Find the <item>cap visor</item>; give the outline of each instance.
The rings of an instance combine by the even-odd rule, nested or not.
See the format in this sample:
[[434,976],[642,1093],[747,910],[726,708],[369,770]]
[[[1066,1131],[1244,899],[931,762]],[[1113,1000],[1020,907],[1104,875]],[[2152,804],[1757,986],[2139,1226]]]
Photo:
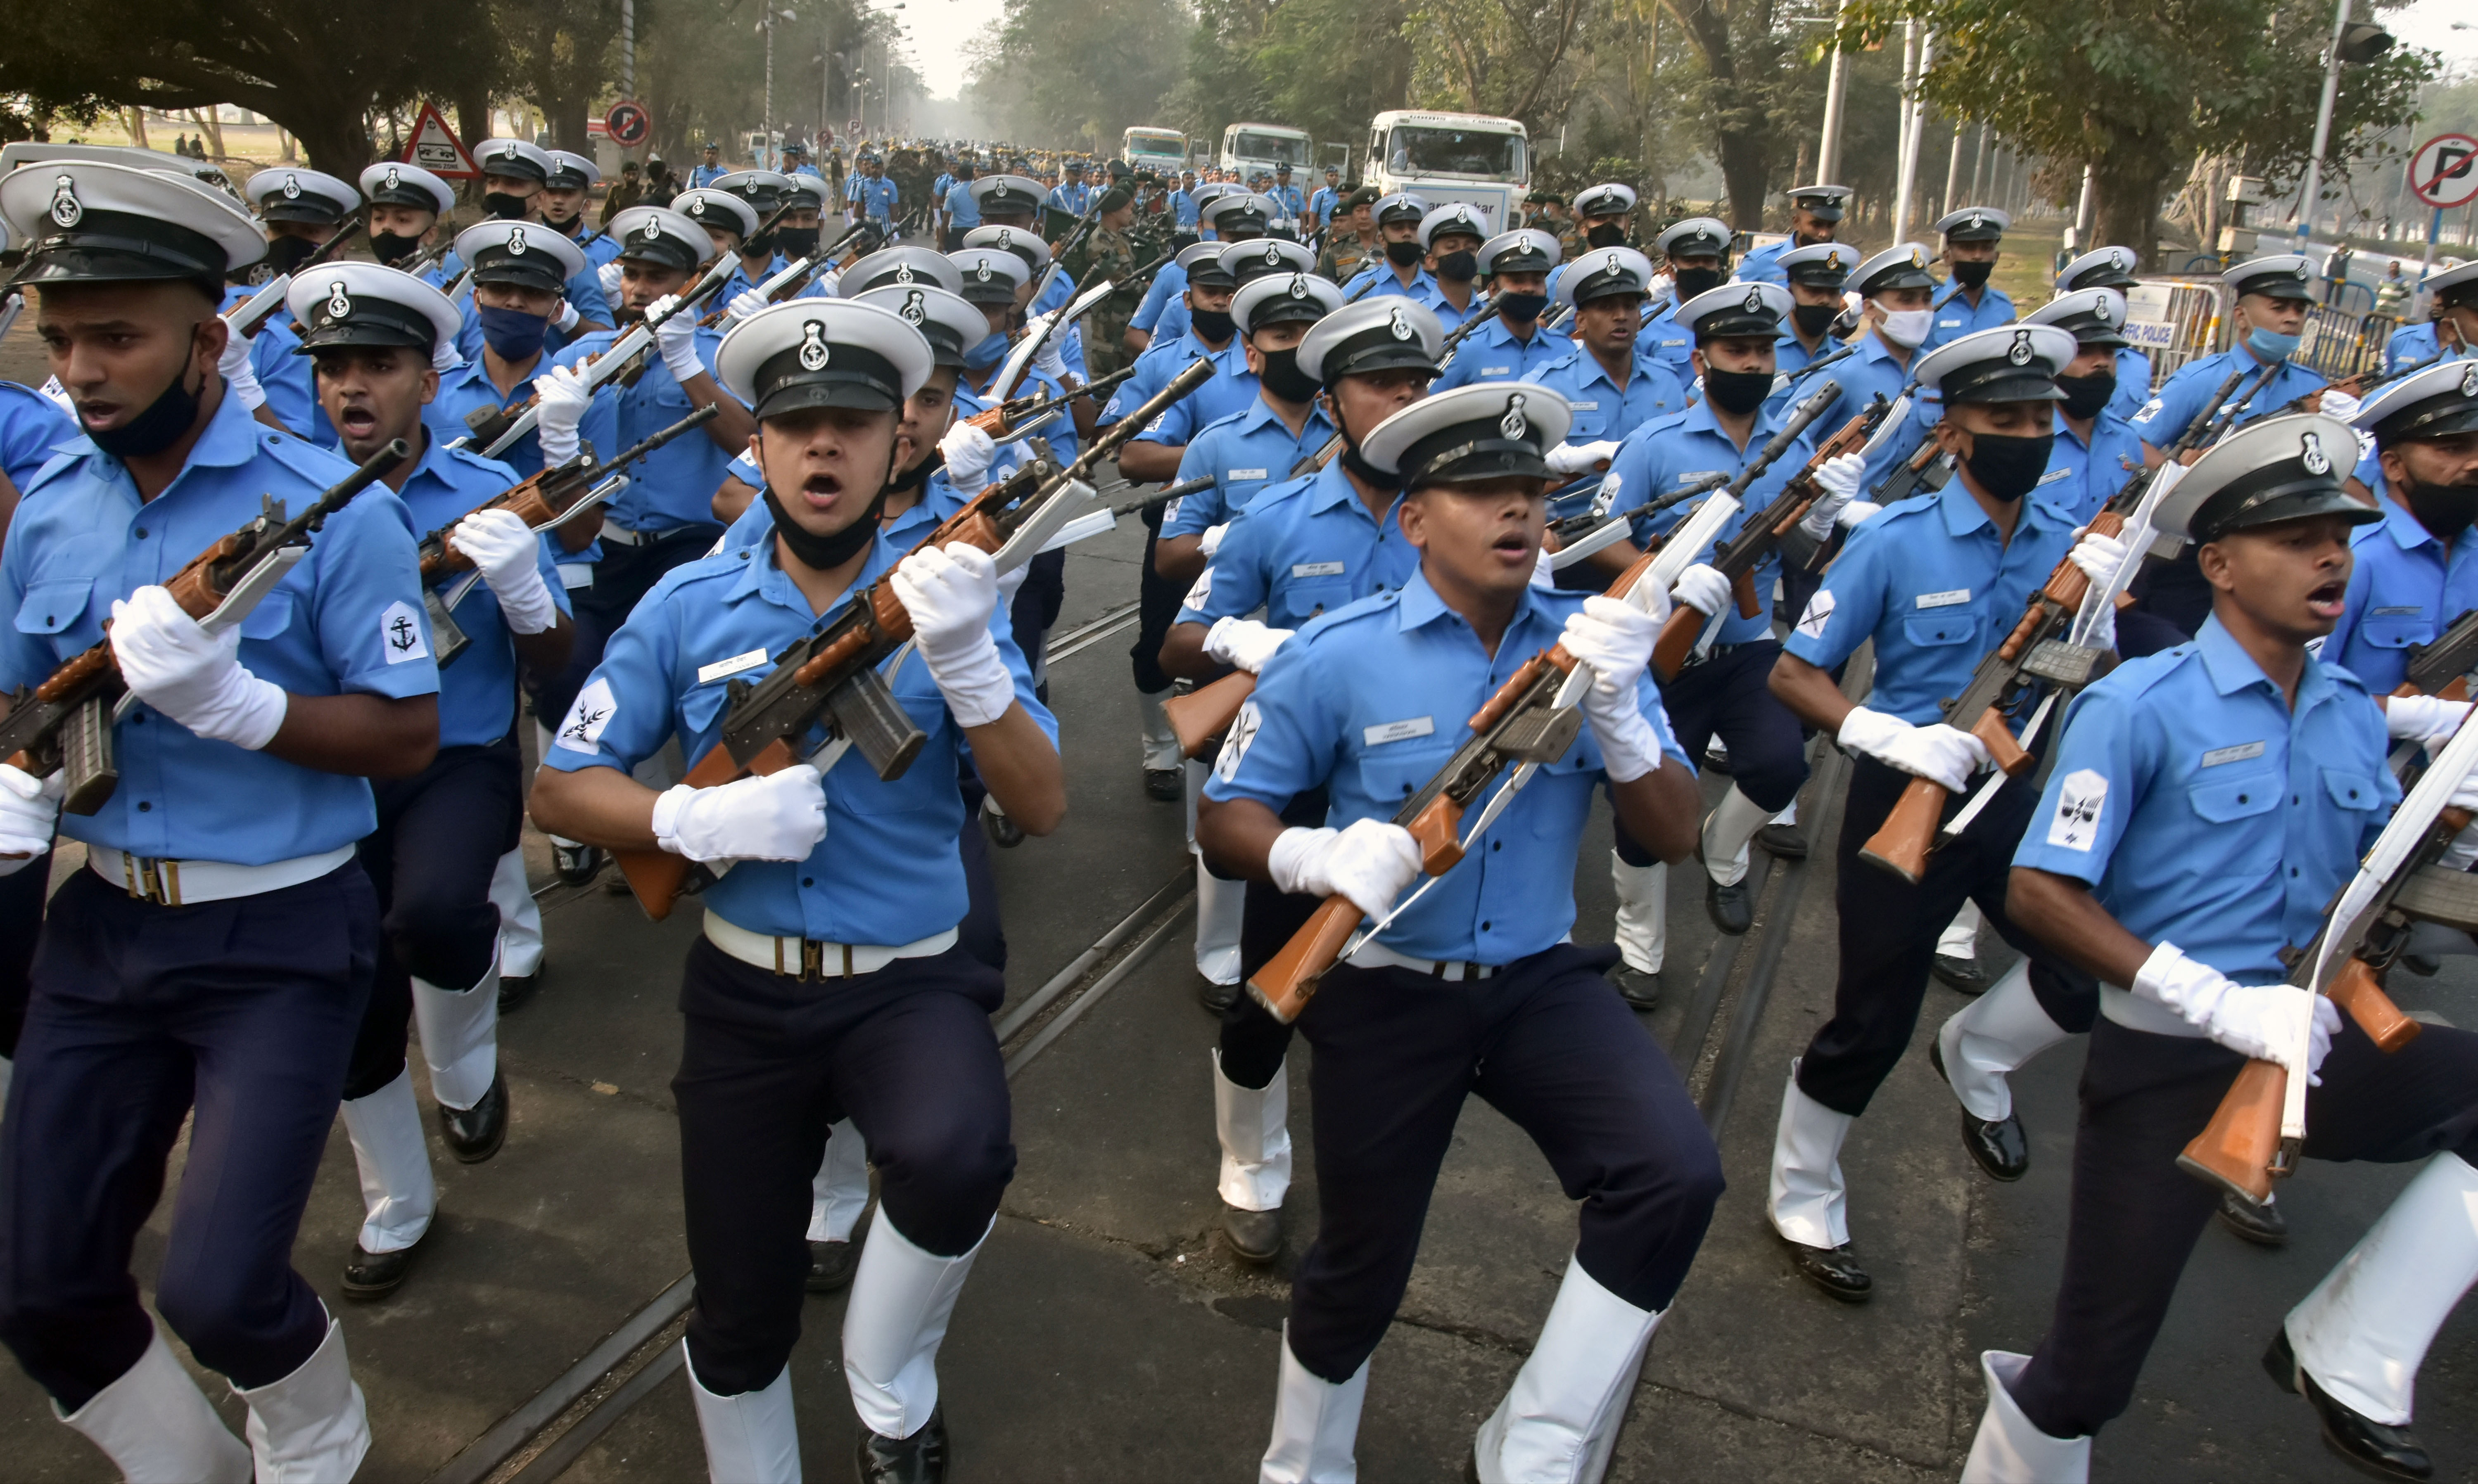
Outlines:
[[878,382],[854,378],[849,380],[810,380],[780,389],[761,399],[753,414],[761,420],[794,412],[819,408],[837,408],[866,411],[892,411],[899,407],[899,397]]

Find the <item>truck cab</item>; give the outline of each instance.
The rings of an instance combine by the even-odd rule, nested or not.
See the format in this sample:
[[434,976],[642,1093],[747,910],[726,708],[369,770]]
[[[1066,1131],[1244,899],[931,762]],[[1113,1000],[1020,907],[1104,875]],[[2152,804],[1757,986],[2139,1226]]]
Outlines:
[[1185,167],[1188,146],[1186,137],[1177,131],[1161,128],[1139,126],[1124,130],[1121,159],[1135,169],[1152,169],[1174,178]]
[[1218,163],[1220,168],[1236,171],[1242,184],[1252,185],[1259,172],[1271,177],[1278,165],[1288,164],[1293,170],[1293,184],[1305,190],[1304,183],[1310,172],[1313,144],[1309,136],[1302,130],[1275,124],[1246,122],[1231,124],[1225,130]]
[[1407,192],[1423,197],[1430,207],[1460,202],[1484,208],[1492,235],[1518,221],[1530,176],[1527,131],[1521,121],[1506,117],[1424,111],[1391,111],[1376,115],[1370,126],[1364,179],[1381,194]]

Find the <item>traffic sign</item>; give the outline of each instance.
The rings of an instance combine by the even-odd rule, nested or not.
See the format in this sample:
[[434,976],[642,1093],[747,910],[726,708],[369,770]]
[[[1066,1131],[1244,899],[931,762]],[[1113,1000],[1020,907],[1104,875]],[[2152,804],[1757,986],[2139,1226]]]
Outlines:
[[604,121],[609,137],[614,143],[625,148],[632,148],[645,142],[650,132],[650,118],[645,109],[635,101],[625,100],[614,104],[606,113]]
[[470,155],[433,105],[423,103],[402,159],[445,179],[476,179],[482,173]]
[[2457,133],[2438,136],[2420,144],[2409,163],[2409,183],[2412,189],[2423,202],[2440,209],[2457,208],[2478,198],[2478,138]]

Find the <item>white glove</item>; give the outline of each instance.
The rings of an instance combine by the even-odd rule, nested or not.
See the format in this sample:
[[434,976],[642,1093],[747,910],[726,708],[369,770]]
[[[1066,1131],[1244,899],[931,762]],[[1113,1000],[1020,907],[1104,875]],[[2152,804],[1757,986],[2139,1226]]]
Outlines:
[[1569,616],[1559,641],[1568,653],[1592,669],[1592,682],[1580,703],[1603,754],[1605,767],[1613,782],[1626,783],[1658,768],[1661,759],[1657,736],[1640,711],[1636,687],[1647,668],[1662,622],[1629,602],[1598,594],[1586,599],[1581,610]]
[[[2306,1077],[2310,1085],[2320,1084],[2316,1073],[2340,1024],[2339,1009],[2329,998],[2292,985],[2239,986],[2208,966],[2188,958],[2171,943],[2161,942],[2134,978],[2133,993],[2169,1008],[2214,1042],[2254,1059],[2275,1062]],[[2297,1028],[2306,1016],[2312,1016],[2305,1066],[2297,1066]]]
[[751,316],[769,306],[770,300],[761,289],[751,288],[735,296],[727,307],[727,316],[735,324]]
[[967,729],[997,721],[1015,701],[1014,683],[988,627],[999,594],[994,557],[960,541],[942,548],[927,547],[905,558],[893,574],[894,591],[911,619],[917,646],[959,725]]
[[1976,737],[1941,722],[1919,726],[1893,716],[1862,707],[1854,707],[1837,732],[1836,742],[1845,748],[1869,755],[1900,770],[1934,781],[1954,793],[1964,789],[1973,773],[1992,764],[1985,747]]
[[1421,852],[1408,831],[1390,822],[1365,817],[1343,829],[1291,827],[1281,832],[1268,851],[1268,871],[1273,883],[1284,892],[1321,898],[1343,894],[1370,918],[1381,917],[1403,889],[1421,873]]
[[462,365],[464,360],[453,339],[442,339],[435,347],[431,363],[434,371],[443,374]]
[[652,829],[660,848],[692,861],[710,862],[746,860],[803,861],[827,833],[827,814],[821,774],[816,767],[803,762],[766,776],[753,776],[705,790],[678,784],[657,797],[652,811]]
[[536,634],[555,627],[559,611],[537,565],[541,541],[515,513],[502,509],[484,509],[470,513],[457,523],[450,534],[452,545],[473,563],[496,598],[506,624],[513,634]]
[[[1063,342],[1067,332],[1063,330],[1045,340],[1034,357],[1033,369],[1053,380],[1061,380],[1068,374],[1063,356]],[[1027,320],[1024,331],[1027,337],[1040,336],[1049,324],[1050,315],[1038,314]]]
[[959,494],[972,495],[985,488],[998,452],[995,440],[983,430],[967,421],[958,421],[945,434],[939,444],[950,485]]
[[582,366],[553,367],[533,382],[538,403],[537,437],[545,466],[564,465],[578,456],[581,446],[578,429],[593,397],[593,390],[586,385]]
[[235,331],[228,334],[227,344],[217,362],[221,377],[246,411],[254,412],[266,402],[266,394],[255,373],[251,358],[253,341]]
[[1535,566],[1529,585],[1535,589],[1552,590],[1555,588],[1555,570],[1553,552],[1545,545],[1535,554]]
[[56,769],[49,777],[38,779],[13,766],[0,763],[0,878],[15,872],[52,844],[65,782],[65,771]]
[[581,322],[581,314],[572,303],[563,298],[556,313],[549,318],[551,326],[564,335],[572,333]]
[[[656,345],[667,368],[682,386],[704,372],[705,368],[695,350],[695,315],[683,311],[660,321],[654,333]],[[677,300],[677,295],[666,295],[647,307],[647,319],[667,313]]]
[[1671,594],[1675,601],[1708,616],[1722,612],[1731,600],[1732,585],[1728,577],[1707,564],[1698,563],[1688,566],[1680,575]]
[[2445,869],[2453,871],[2468,871],[2473,865],[2478,865],[2478,822],[2474,822],[2463,830],[2445,849],[2438,860]]
[[1215,555],[1229,527],[1228,522],[1209,526],[1201,536],[1199,550],[1200,554],[1209,559]]
[[2317,410],[2326,415],[2349,422],[2357,416],[2362,407],[2362,400],[2334,387],[2327,387],[2322,390]]
[[622,286],[624,268],[620,260],[616,259],[597,269],[597,278],[601,290],[607,297],[617,294]]
[[1251,674],[1261,674],[1263,667],[1295,631],[1290,629],[1275,628],[1256,620],[1226,616],[1215,620],[1204,641],[1204,652],[1220,663],[1230,665]]
[[1858,494],[1863,474],[1864,458],[1857,454],[1846,454],[1827,461],[1816,469],[1814,479],[1820,493],[1801,522],[1801,529],[1809,537],[1819,541],[1829,538],[1840,516]]
[[2469,703],[2417,695],[2385,697],[2383,704],[2388,733],[2395,741],[2415,742],[2430,751],[2439,750],[2452,739],[2470,711]]
[[1862,499],[1853,499],[1837,514],[1836,522],[1843,530],[1855,530],[1882,513],[1883,508],[1880,504]]
[[211,636],[162,587],[151,585],[138,589],[128,600],[114,600],[110,636],[116,664],[127,686],[143,702],[201,737],[258,751],[272,740],[284,720],[289,700],[284,690],[253,674],[238,661],[239,625]]
[[2122,566],[2128,550],[2121,539],[2101,533],[2085,531],[2068,553],[2068,559],[2096,586],[2108,584]]
[[1581,444],[1562,444],[1546,452],[1545,461],[1549,468],[1556,474],[1569,476],[1579,474],[1595,467],[1605,467],[1621,448],[1617,440],[1600,440]]

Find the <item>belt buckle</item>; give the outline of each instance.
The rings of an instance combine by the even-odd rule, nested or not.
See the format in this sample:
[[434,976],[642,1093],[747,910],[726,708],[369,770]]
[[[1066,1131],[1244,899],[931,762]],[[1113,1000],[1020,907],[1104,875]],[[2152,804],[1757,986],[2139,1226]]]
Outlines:
[[121,856],[125,890],[132,898],[151,901],[159,905],[172,906],[181,905],[178,877],[179,863],[174,860],[141,857],[123,851]]

